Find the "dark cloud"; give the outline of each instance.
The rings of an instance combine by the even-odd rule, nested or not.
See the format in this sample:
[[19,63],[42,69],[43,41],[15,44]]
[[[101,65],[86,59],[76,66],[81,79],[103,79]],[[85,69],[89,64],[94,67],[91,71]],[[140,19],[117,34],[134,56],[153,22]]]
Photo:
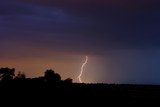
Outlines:
[[[66,0],[68,1],[64,0],[26,0],[27,1],[25,2],[40,4],[44,5],[59,6],[64,7],[82,9],[83,8],[95,8],[110,7],[127,8],[154,8],[158,7],[159,3],[160,3],[159,0],[120,0],[122,1],[118,0],[75,0],[77,1],[73,0]],[[25,0],[21,0],[21,1],[25,1]]]
[[[52,8],[57,8],[62,10],[66,12],[74,15],[86,17],[90,17],[94,18],[95,16],[98,17],[104,17],[105,13],[106,15],[109,13],[113,15],[115,14],[114,11],[118,11],[119,15],[121,12],[122,11],[126,11],[131,12],[137,10],[137,11],[142,10],[159,10],[160,5],[160,1],[158,0],[75,0],[54,0],[23,0],[24,1],[30,4],[34,4],[38,5],[45,6]],[[21,0],[21,2],[23,1]]]
[[[77,46],[82,52],[84,44],[87,46],[87,50],[94,51],[98,50],[103,52],[107,49],[113,49],[146,48],[159,48],[160,44],[159,41],[160,37],[158,36],[160,33],[158,28],[160,27],[160,22],[159,20],[160,16],[159,7],[158,9],[159,1],[157,0],[122,0],[123,1],[115,0],[98,0],[89,0],[85,1],[79,0],[71,0],[67,1],[63,0],[35,0],[19,1],[17,0],[13,1],[8,0],[4,1],[1,1],[0,20],[1,25],[0,29],[5,39],[9,37],[14,34],[21,40],[26,40],[26,37],[29,43],[35,40],[40,41],[44,40],[44,45],[51,47],[59,43],[59,47],[67,49],[69,48],[77,50]],[[7,34],[6,32],[12,32],[11,34]],[[77,44],[76,45],[75,49],[73,44]]]
[[[57,63],[65,64],[63,57],[75,55],[95,55],[97,59],[100,57],[103,59],[97,61],[91,58],[91,64],[96,62],[94,67],[92,66],[90,71],[89,78],[93,73],[95,76],[94,81],[96,82],[95,78],[99,78],[99,82],[104,81],[102,82],[110,81],[115,83],[118,81],[126,83],[158,83],[159,81],[158,77],[160,68],[159,67],[160,31],[159,32],[160,24],[160,0],[0,0],[0,59],[5,61],[7,60],[6,64],[13,62],[19,60],[23,60],[24,63],[26,59],[30,59],[32,61],[38,59],[40,60],[45,59],[46,63],[50,62],[52,66],[52,57],[54,56],[63,60],[62,62],[58,61]],[[75,59],[73,62],[68,57],[67,64],[72,63],[77,63]],[[71,73],[75,74],[76,66],[75,70]],[[98,75],[103,75],[100,79]],[[27,62],[25,66],[29,66]],[[97,72],[95,71],[100,71],[101,73]],[[1,64],[3,64],[1,60]]]

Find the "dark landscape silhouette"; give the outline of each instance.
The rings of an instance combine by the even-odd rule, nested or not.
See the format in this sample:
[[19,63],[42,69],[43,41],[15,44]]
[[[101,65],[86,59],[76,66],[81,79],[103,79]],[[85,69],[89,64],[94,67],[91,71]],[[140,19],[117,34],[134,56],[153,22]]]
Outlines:
[[111,84],[93,84],[77,83],[73,83],[71,78],[68,78],[64,80],[61,80],[61,76],[53,70],[49,69],[44,72],[44,76],[39,77],[35,78],[27,78],[24,73],[19,72],[16,76],[15,74],[15,70],[13,67],[12,69],[8,68],[0,68],[0,83],[1,99],[8,101],[15,99],[21,102],[29,101],[33,101],[35,104],[35,100],[37,100],[39,104],[40,103],[46,101],[47,103],[45,104],[63,104],[63,102],[67,102],[67,104],[71,104],[74,105],[74,103],[80,104],[84,104],[88,103],[93,104],[95,103],[100,104],[128,104],[126,105],[135,104],[158,104],[160,99],[160,86],[156,85],[143,85]]

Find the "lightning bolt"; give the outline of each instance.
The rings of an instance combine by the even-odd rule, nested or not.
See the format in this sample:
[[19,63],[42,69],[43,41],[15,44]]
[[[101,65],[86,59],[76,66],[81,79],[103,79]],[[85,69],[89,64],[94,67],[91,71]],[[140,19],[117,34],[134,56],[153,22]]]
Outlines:
[[88,63],[88,56],[86,56],[86,58],[83,64],[82,64],[80,73],[78,77],[80,83],[82,83],[82,81],[81,77],[83,73],[85,65]]

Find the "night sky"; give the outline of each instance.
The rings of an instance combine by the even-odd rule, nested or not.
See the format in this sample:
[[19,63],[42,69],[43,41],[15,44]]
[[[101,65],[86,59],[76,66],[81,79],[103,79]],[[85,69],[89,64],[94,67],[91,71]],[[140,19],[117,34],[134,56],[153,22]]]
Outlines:
[[107,83],[154,84],[160,84],[160,0],[0,0],[0,67],[14,67],[18,71],[22,71],[29,77],[36,77],[41,76],[46,69],[51,68],[61,75],[63,79],[70,77],[77,83],[77,77],[80,71],[80,67],[84,60],[86,55],[90,58],[81,79],[85,82],[89,82],[96,83],[100,82]]

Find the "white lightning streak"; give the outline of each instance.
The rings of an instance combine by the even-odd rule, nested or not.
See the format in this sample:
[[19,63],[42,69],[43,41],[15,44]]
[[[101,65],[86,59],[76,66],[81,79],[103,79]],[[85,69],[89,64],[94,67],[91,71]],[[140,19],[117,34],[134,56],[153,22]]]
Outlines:
[[85,65],[88,63],[88,56],[86,56],[85,62],[82,64],[80,73],[78,77],[80,83],[82,83],[81,77],[83,73]]

